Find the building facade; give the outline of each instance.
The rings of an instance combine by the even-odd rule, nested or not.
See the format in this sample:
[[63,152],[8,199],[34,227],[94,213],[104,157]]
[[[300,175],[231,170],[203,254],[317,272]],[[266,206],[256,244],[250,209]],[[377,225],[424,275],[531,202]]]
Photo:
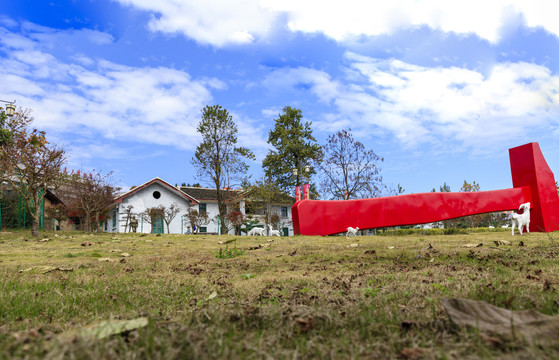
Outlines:
[[[130,225],[136,221],[136,232],[145,233],[186,234],[193,233],[220,234],[219,212],[217,198],[217,191],[213,189],[197,187],[176,187],[159,178],[155,178],[137,187],[133,187],[127,192],[117,197],[104,227],[105,232],[122,233],[134,231]],[[262,209],[251,206],[252,202],[249,195],[240,190],[231,190],[225,189],[221,191],[226,202],[229,211],[239,211],[245,220],[244,228],[249,227],[265,227],[264,215]],[[279,229],[282,236],[293,236],[293,231],[291,209],[294,199],[286,196],[282,201],[270,205],[269,210],[278,216],[274,218],[279,221],[273,225],[274,229]],[[172,219],[168,218],[168,227],[165,221],[159,218],[154,220],[149,213],[150,209],[170,209],[172,205],[179,210]],[[206,220],[199,223],[195,230],[192,225],[188,213],[195,210],[198,214],[207,215]],[[236,230],[233,226],[229,226],[228,234],[234,235]]]

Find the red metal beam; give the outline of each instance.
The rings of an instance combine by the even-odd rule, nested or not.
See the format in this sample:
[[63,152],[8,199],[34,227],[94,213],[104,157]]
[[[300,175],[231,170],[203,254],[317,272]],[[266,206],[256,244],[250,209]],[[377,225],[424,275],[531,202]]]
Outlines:
[[532,207],[530,227],[530,231],[553,231],[559,229],[559,199],[553,175],[546,162],[537,143],[531,143],[509,150],[514,188],[501,190],[466,193],[424,193],[380,198],[351,200],[303,200],[293,204],[292,211],[295,234],[310,235],[327,235],[345,232],[348,226],[364,229],[428,223],[465,216],[498,211],[516,210],[521,203],[530,202]]

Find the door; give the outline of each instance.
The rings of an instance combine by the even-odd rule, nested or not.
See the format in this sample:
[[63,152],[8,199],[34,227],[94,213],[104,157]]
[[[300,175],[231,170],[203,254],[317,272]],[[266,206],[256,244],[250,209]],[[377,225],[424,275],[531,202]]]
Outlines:
[[163,220],[162,218],[158,218],[153,220],[152,229],[152,233],[157,234],[162,234],[164,233]]

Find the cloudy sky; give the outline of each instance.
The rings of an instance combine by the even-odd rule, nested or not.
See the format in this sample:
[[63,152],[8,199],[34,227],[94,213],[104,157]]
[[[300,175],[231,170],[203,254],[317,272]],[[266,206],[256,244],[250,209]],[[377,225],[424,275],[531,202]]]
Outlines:
[[261,177],[261,162],[268,150],[267,136],[283,106],[300,107],[306,120],[310,121],[319,144],[337,130],[348,129],[369,148],[385,159],[381,170],[388,185],[402,184],[407,193],[425,192],[446,182],[456,192],[465,180],[479,182],[483,191],[512,187],[507,149],[530,142],[538,142],[553,172],[559,171],[559,3],[553,0],[494,0],[490,1],[410,0],[347,0],[343,1],[315,0],[49,0],[0,0],[0,100],[17,100],[16,105],[33,110],[34,126],[46,131],[50,140],[67,147],[70,169],[114,171],[114,177],[123,188],[143,183],[157,176],[173,184],[197,182],[190,160],[201,137],[195,131],[203,106],[218,104],[229,110],[238,125],[240,144],[251,148],[258,158],[252,167],[253,178]]

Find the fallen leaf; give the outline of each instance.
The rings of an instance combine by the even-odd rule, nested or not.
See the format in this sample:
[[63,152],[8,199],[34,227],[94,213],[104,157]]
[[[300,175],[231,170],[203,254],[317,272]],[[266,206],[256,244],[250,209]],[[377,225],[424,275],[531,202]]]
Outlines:
[[297,249],[295,250],[291,253],[288,255],[292,256],[295,256],[297,252]]
[[426,248],[424,249],[427,250],[433,249],[433,247],[430,242]]
[[559,337],[559,316],[551,316],[540,313],[534,310],[513,311],[491,305],[483,301],[479,301],[460,299],[443,299],[442,303],[448,315],[453,322],[459,326],[467,326],[476,328],[481,332],[491,335],[499,336],[500,338],[512,341],[520,341],[525,340],[529,342],[541,344],[546,343],[554,345]]
[[376,254],[376,251],[374,250],[368,250],[363,253],[366,255],[372,255]]
[[481,243],[477,244],[469,243],[470,244],[466,244],[461,247],[468,248],[474,248],[483,246],[483,244]]
[[494,242],[496,246],[498,246],[502,245],[509,246],[513,244],[509,241],[505,240],[495,240]]
[[121,253],[120,256],[125,257],[127,257],[132,256],[128,253],[124,252],[125,253]]
[[208,297],[206,300],[208,301],[217,297],[218,293],[217,295],[217,291],[213,291]]
[[518,245],[519,247],[523,247],[526,245],[522,242],[524,241],[520,241]]
[[84,241],[86,242],[82,242],[81,245],[82,246],[87,247],[85,246],[90,246],[93,244],[89,241]]
[[397,247],[393,246],[386,246],[386,249],[394,249]]
[[50,266],[34,266],[23,270],[19,270],[19,273],[32,272],[38,272],[44,274],[55,270],[57,268]]
[[143,317],[131,320],[108,320],[96,322],[78,329],[68,331],[61,334],[57,337],[60,340],[70,342],[77,338],[94,339],[102,339],[107,337],[147,326],[148,322],[148,318]]
[[42,238],[44,239],[39,240],[39,242],[47,242],[51,239],[46,238]]
[[98,261],[103,262],[115,262],[119,260],[117,259],[105,257],[101,258],[98,258]]
[[351,248],[355,248],[359,246],[359,244],[355,243],[348,245],[345,247]]
[[433,263],[435,259],[433,258],[431,258],[429,262],[432,263]]

